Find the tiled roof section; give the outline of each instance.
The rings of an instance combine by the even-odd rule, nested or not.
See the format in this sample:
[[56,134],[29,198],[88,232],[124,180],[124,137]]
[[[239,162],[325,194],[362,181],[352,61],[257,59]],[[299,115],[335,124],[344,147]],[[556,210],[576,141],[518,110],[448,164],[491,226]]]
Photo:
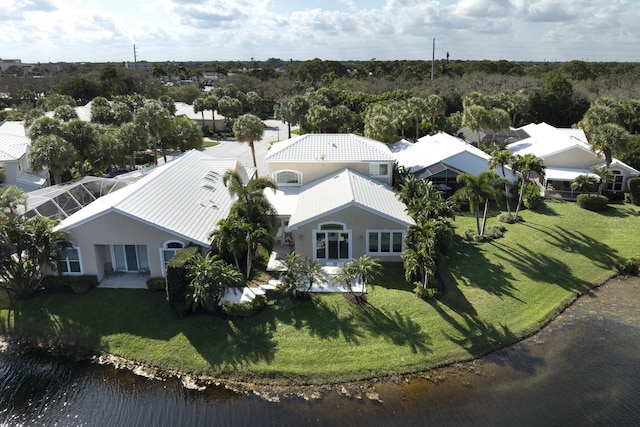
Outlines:
[[196,150],[192,150],[153,171],[134,184],[103,197],[62,221],[62,228],[70,229],[109,212],[116,212],[143,222],[201,245],[209,245],[209,234],[220,219],[227,217],[231,206],[234,200],[229,194],[221,179],[224,172],[230,169],[237,170],[244,176],[241,167],[235,159],[216,159]]
[[406,212],[406,206],[398,200],[392,187],[348,169],[346,169],[339,173],[321,179],[302,187],[298,199],[297,207],[289,222],[289,227],[294,229],[303,224],[318,218],[329,215],[333,212],[352,206],[356,206],[404,225],[414,224]]
[[387,145],[381,142],[353,134],[306,134],[274,144],[264,159],[268,162],[276,161],[297,162],[392,162],[394,158]]
[[9,134],[0,134],[0,161],[16,161],[23,157],[27,152],[30,144],[30,140],[28,137]]

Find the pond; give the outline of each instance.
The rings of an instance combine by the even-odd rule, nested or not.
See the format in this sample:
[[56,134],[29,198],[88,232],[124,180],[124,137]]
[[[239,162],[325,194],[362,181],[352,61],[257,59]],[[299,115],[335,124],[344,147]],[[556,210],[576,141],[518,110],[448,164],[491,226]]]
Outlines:
[[552,425],[640,425],[640,279],[614,280],[581,298],[542,331],[522,342],[470,363],[463,363],[411,377],[347,386],[316,394],[259,396],[253,393],[238,393],[219,386],[211,386],[201,391],[185,388],[178,379],[152,380],[125,370],[86,361],[79,362],[40,355],[0,352],[0,426],[207,426],[211,425],[318,426],[353,425],[384,426],[439,425],[446,426],[491,425],[547,426]]

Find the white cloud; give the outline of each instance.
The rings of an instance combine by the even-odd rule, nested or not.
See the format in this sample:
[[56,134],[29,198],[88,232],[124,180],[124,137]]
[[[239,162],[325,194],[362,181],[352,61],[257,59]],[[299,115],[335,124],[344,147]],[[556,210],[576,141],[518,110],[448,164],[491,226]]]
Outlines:
[[139,59],[152,61],[175,60],[228,60],[277,57],[299,59],[321,58],[328,59],[430,59],[431,38],[437,38],[437,57],[444,57],[447,50],[457,59],[564,60],[588,57],[592,60],[640,60],[640,54],[635,47],[640,41],[640,34],[635,30],[640,14],[637,0],[450,0],[300,0],[295,2],[280,0],[142,0],[0,0],[0,19],[5,37],[1,54],[6,58],[21,58],[24,62],[73,61],[123,61],[132,59],[132,44],[136,44]]

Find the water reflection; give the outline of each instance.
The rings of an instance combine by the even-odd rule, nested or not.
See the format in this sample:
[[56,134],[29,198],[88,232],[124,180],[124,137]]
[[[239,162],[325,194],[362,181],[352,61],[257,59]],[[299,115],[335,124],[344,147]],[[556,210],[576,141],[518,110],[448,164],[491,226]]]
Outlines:
[[528,426],[557,425],[640,425],[640,313],[639,309],[640,280],[627,282],[614,282],[581,299],[541,333],[524,342],[475,362],[430,372],[421,377],[369,385],[356,393],[328,392],[320,399],[306,399],[296,396],[284,397],[278,402],[272,402],[251,394],[239,394],[220,387],[208,387],[205,391],[186,390],[176,378],[162,381],[143,378],[126,371],[90,363],[51,358],[40,355],[18,355],[0,352],[0,425],[51,426],[221,426],[264,425],[268,426],[335,425],[516,425]]

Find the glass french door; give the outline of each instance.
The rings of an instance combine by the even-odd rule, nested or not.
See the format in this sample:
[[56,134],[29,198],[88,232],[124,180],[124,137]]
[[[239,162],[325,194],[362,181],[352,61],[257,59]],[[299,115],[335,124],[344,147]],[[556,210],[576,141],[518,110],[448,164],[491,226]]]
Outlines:
[[149,270],[149,265],[146,245],[112,245],[113,259],[114,268],[116,271],[135,272]]
[[349,259],[350,233],[338,231],[316,231],[315,245],[316,259],[321,260],[336,260]]

